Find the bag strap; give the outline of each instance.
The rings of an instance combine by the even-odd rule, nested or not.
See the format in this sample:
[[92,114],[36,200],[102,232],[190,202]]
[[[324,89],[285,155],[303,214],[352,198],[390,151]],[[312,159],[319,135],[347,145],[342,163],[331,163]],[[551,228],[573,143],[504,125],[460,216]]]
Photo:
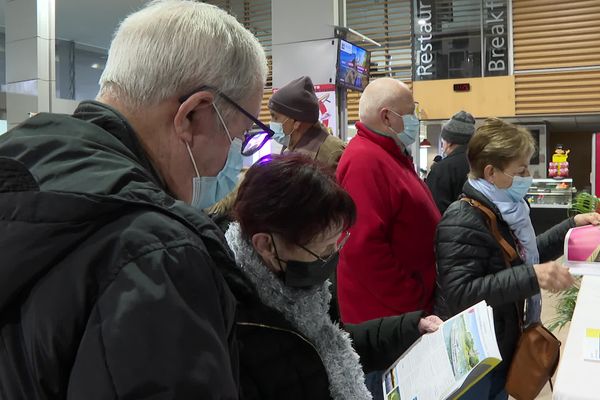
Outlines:
[[[486,223],[492,235],[500,245],[505,263],[507,268],[511,268],[511,264],[518,256],[516,251],[506,240],[499,231],[495,213],[488,207],[476,200],[468,197],[464,197],[459,200],[469,203],[473,207],[478,209],[482,212],[486,219]],[[523,313],[516,302],[515,305],[519,323],[519,330],[522,332],[524,328],[523,323]]]
[[496,215],[491,209],[474,199],[466,197],[462,197],[461,200],[480,210],[486,218],[486,223],[492,235],[500,245],[507,268],[510,268],[512,262],[519,257],[514,247],[510,245],[500,232],[498,227]]

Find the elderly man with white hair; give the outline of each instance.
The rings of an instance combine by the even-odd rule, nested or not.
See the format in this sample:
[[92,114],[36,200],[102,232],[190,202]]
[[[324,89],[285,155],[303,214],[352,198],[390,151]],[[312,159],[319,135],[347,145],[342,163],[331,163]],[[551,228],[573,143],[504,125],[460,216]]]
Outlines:
[[[419,136],[419,120],[415,114],[415,104],[410,89],[402,82],[389,78],[381,78],[369,83],[360,99],[356,136],[349,143],[339,162],[336,173],[338,181],[354,200],[357,210],[357,218],[345,246],[341,251],[337,271],[337,292],[341,319],[345,323],[356,324],[375,319],[419,310],[432,311],[435,280],[434,234],[440,214],[427,187],[417,174],[407,149]],[[374,399],[382,399],[381,372],[372,372],[365,378]]]
[[440,215],[428,189],[416,173],[411,159],[406,150],[418,137],[419,121],[415,114],[415,105],[411,91],[405,84],[390,78],[381,78],[370,83],[362,94],[359,105],[360,122],[356,123],[357,135],[351,140],[338,165],[337,177],[341,185],[350,193],[357,206],[357,223],[351,228],[349,239],[341,252],[338,268],[338,297],[342,320],[347,323],[358,323],[376,318],[401,314],[421,309],[431,311],[435,281],[434,234]]
[[[232,190],[242,165],[242,154],[253,154],[273,135],[257,118],[267,71],[266,57],[257,39],[231,16],[216,7],[193,1],[162,0],[152,2],[123,20],[113,39],[96,101],[83,101],[71,116],[42,113],[27,120],[0,139],[0,156],[16,165],[4,172],[0,191],[0,397],[10,399],[168,399],[238,399],[238,358],[234,335],[235,302],[222,272],[236,267],[221,232],[202,211]],[[244,134],[254,123],[269,133]]]

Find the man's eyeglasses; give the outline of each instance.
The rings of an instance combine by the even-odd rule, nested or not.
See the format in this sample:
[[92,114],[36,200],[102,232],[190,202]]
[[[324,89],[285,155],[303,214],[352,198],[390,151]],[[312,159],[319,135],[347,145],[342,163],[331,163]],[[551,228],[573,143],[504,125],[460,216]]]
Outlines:
[[274,132],[266,125],[260,121],[238,104],[226,95],[217,89],[207,85],[205,85],[197,89],[190,93],[179,98],[180,103],[184,102],[195,93],[206,90],[210,90],[215,92],[253,122],[257,126],[252,129],[244,133],[244,140],[242,146],[241,154],[245,156],[251,156],[263,147],[266,142],[274,135]]
[[319,260],[323,262],[327,262],[333,258],[333,257],[337,256],[349,238],[351,232],[347,231],[346,231],[343,238],[337,243],[336,250],[334,251],[326,258],[321,257],[304,246],[300,245],[297,245],[301,248],[306,251]]

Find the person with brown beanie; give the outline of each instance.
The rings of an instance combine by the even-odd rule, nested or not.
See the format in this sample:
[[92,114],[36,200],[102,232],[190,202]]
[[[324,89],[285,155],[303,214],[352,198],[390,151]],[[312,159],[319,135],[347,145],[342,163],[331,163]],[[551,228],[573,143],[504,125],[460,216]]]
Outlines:
[[319,121],[319,107],[313,84],[310,77],[304,76],[290,82],[275,92],[269,101],[268,105],[271,117],[270,128],[276,133],[272,138],[284,147],[283,152],[300,152],[322,163],[335,168],[345,148],[345,143],[337,137],[331,134]]
[[426,182],[433,196],[435,202],[442,215],[450,204],[455,201],[462,192],[463,185],[466,181],[469,170],[469,165],[466,153],[467,145],[475,130],[475,120],[471,114],[461,110],[442,126],[441,136],[442,138],[442,150],[445,156],[442,160],[437,163],[436,168],[432,168],[427,178]]

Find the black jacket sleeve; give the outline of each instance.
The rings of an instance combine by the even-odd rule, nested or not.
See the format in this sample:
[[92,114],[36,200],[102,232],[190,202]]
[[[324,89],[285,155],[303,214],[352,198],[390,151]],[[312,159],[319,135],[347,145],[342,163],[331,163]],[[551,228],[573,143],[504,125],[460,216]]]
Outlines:
[[418,330],[418,324],[420,319],[425,316],[423,312],[419,311],[404,314],[399,316],[387,317],[371,320],[358,324],[345,324],[344,329],[349,332],[353,342],[354,347],[360,357],[361,363],[365,372],[383,370],[387,368],[415,342],[421,335]]
[[235,312],[235,302],[224,281],[206,252],[189,244],[157,249],[125,264],[97,301],[83,336],[70,378],[69,399],[177,399],[181,398],[214,399],[238,399],[238,367],[236,350],[233,339],[233,316]]
[[442,292],[452,316],[484,299],[491,306],[513,303],[539,293],[539,287],[535,273],[531,265],[518,265],[506,269],[499,245],[486,226],[483,215],[465,202],[455,202],[447,211],[438,226],[436,245],[436,253],[438,272],[438,285]]
[[444,165],[435,165],[430,171],[426,179],[426,183],[430,190],[433,198],[441,214],[443,214],[450,204],[456,200],[452,193],[453,192],[452,188],[453,184],[449,175],[444,173]]
[[537,244],[541,263],[547,262],[555,259],[563,255],[564,249],[564,239],[569,229],[575,227],[575,223],[574,218],[569,218],[564,221],[547,230],[547,231],[537,236]]

